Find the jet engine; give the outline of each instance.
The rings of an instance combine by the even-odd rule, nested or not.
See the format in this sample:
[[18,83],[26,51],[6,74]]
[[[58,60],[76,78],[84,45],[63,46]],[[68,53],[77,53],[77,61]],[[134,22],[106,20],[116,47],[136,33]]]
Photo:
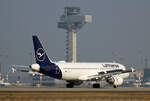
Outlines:
[[40,65],[38,64],[33,64],[29,66],[32,70],[32,71],[39,72],[40,70]]
[[122,84],[123,84],[123,78],[121,76],[117,75],[114,76],[110,77],[106,80],[106,81],[110,84],[114,86],[118,86]]

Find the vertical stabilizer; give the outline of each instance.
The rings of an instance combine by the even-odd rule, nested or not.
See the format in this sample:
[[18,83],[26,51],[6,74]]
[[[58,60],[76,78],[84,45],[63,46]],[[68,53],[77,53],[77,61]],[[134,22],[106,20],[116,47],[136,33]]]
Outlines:
[[33,41],[33,43],[35,55],[36,63],[40,65],[40,66],[44,66],[51,65],[53,64],[48,57],[39,39],[35,34],[33,37],[32,35]]

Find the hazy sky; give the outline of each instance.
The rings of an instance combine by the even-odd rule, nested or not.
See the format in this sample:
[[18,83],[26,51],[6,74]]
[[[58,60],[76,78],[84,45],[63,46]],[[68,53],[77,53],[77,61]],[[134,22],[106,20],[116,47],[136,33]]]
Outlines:
[[81,7],[81,12],[85,14],[91,14],[93,17],[93,22],[85,25],[78,33],[77,38],[77,60],[82,62],[84,61],[99,62],[103,62],[117,60],[121,63],[127,65],[131,65],[137,68],[141,68],[144,59],[146,58],[150,60],[150,0],[0,0],[0,62],[3,67],[8,66],[5,64],[16,64],[27,65],[31,63],[31,61],[29,53],[33,52],[32,35],[35,34],[39,35],[40,39],[44,45],[48,53],[49,57],[56,61],[65,60],[66,52],[66,31],[62,29],[57,29],[57,22],[59,21],[59,17],[63,14],[65,6],[77,6]]

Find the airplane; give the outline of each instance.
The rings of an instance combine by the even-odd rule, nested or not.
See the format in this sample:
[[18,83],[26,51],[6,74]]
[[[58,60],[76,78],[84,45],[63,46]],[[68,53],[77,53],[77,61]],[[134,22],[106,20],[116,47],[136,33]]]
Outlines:
[[126,69],[124,65],[117,63],[106,62],[102,63],[92,63],[86,62],[82,63],[78,62],[77,63],[73,62],[53,62],[48,56],[39,39],[38,36],[34,35],[32,36],[34,49],[36,63],[35,64],[31,64],[29,67],[32,71],[49,76],[56,79],[66,80],[68,82],[66,85],[67,88],[73,88],[73,87],[81,84],[85,81],[93,81],[97,82],[93,84],[93,88],[100,88],[100,86],[99,82],[101,81],[105,81],[111,85],[115,88],[123,84],[124,79],[128,77],[130,72],[134,72],[136,71],[132,68],[130,69]]

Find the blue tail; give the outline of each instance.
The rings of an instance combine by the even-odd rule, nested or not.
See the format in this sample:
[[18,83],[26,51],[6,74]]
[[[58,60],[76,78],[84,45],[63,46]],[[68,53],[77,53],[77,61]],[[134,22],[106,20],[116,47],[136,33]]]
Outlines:
[[40,42],[40,41],[36,35],[34,35],[33,37],[32,35],[33,41],[33,43],[35,54],[36,63],[40,65],[41,66],[46,66],[54,64],[49,60],[49,59],[41,43]]
[[40,42],[40,41],[37,36],[34,35],[33,37],[32,35],[34,48],[35,53],[36,63],[40,65],[40,71],[39,72],[49,76],[52,77],[59,79],[63,78],[62,77],[62,73],[60,69],[55,63],[51,62],[46,53],[41,43]]

